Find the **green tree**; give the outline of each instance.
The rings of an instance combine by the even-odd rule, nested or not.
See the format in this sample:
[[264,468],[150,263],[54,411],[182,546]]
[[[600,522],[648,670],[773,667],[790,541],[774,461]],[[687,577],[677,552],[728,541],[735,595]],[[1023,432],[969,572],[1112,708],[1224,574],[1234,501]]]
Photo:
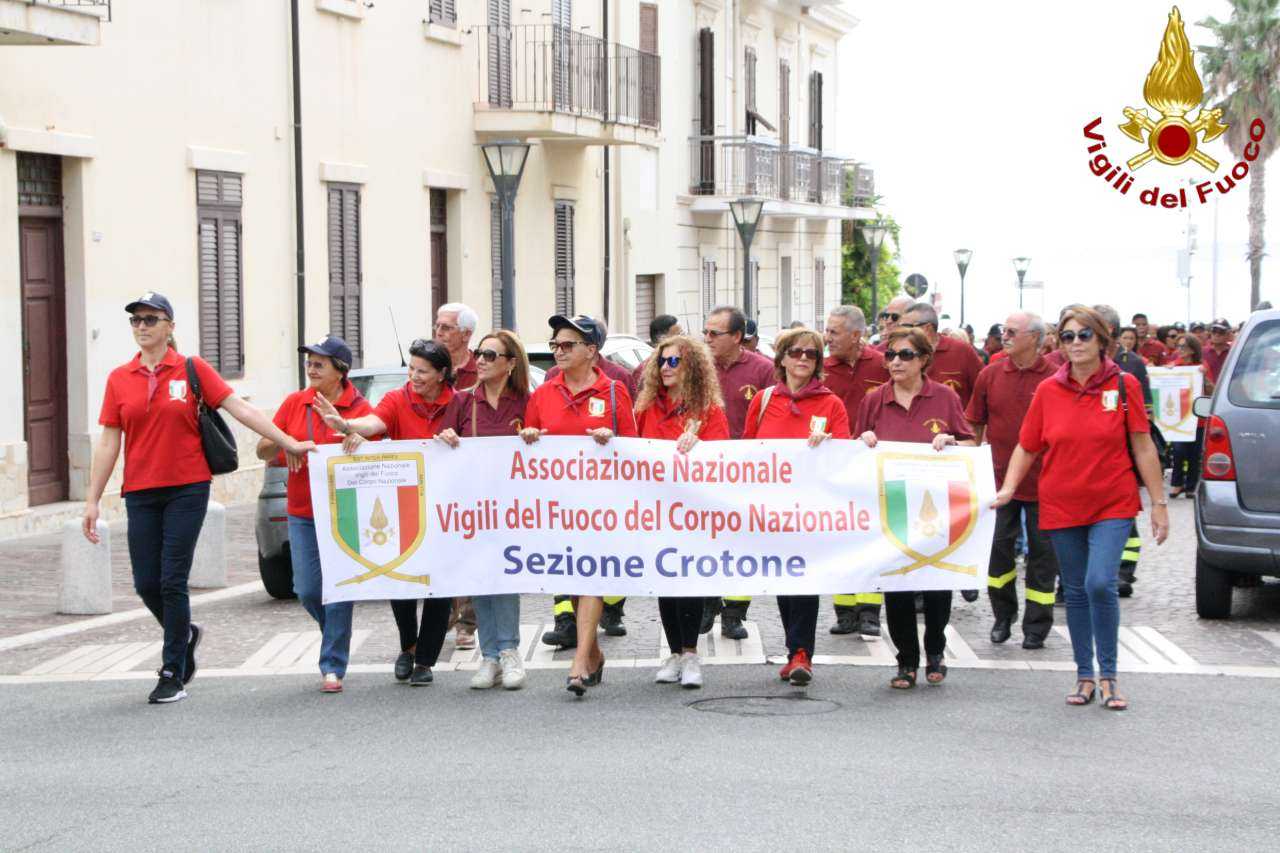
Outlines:
[[[859,306],[867,316],[869,322],[874,322],[871,312],[872,302],[872,253],[863,236],[861,228],[855,222],[846,222],[842,244],[842,303]],[[880,255],[876,273],[876,289],[878,293],[878,304],[881,308],[902,291],[898,246],[900,227],[890,214],[877,210],[878,214],[888,227],[889,231],[880,248]]]
[[1236,158],[1244,159],[1246,146],[1254,145],[1249,137],[1249,128],[1254,119],[1260,119],[1269,131],[1257,145],[1257,157],[1251,162],[1248,212],[1249,236],[1247,256],[1250,264],[1251,290],[1250,307],[1256,309],[1261,299],[1261,266],[1265,247],[1264,232],[1265,216],[1264,211],[1266,160],[1276,149],[1277,131],[1280,127],[1280,0],[1229,0],[1233,10],[1229,21],[1222,22],[1210,16],[1199,23],[1214,33],[1218,44],[1198,46],[1206,88],[1204,105],[1222,109],[1228,127],[1225,137],[1229,149]]

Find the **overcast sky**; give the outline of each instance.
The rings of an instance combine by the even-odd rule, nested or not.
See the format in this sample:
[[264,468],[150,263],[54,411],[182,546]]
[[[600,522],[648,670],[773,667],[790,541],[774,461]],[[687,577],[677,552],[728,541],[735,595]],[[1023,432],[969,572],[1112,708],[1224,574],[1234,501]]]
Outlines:
[[[1144,107],[1142,86],[1158,51],[1171,3],[1146,0],[1095,2],[898,2],[894,0],[848,0],[844,6],[861,21],[840,49],[839,143],[845,154],[873,165],[883,205],[902,224],[901,270],[924,274],[944,295],[944,309],[959,319],[959,278],[951,251],[962,246],[975,251],[966,279],[966,320],[982,331],[1017,306],[1017,279],[1010,259],[1021,254],[1032,258],[1026,281],[1044,281],[1044,292],[1026,291],[1027,305],[1053,316],[1066,302],[1111,302],[1126,316],[1144,309],[1156,323],[1187,319],[1187,292],[1177,276],[1177,251],[1184,246],[1188,212],[1139,205],[1138,191],[1155,184],[1172,189],[1189,178],[1204,181],[1211,174],[1192,162],[1175,167],[1153,162],[1134,172],[1134,188],[1124,197],[1091,172],[1082,128],[1097,116],[1113,162],[1126,160],[1144,149],[1119,131],[1125,106]],[[1247,200],[1249,177],[1221,200],[1218,207],[1217,312],[1238,323],[1248,311]],[[1214,205],[1195,205],[1189,210],[1200,234],[1192,263],[1191,316],[1210,320],[1214,263]],[[1280,157],[1272,157],[1266,209],[1268,258],[1263,265],[1263,299],[1280,302]],[[1196,22],[1211,14],[1226,19],[1230,7],[1216,0],[1179,3],[1192,48],[1212,40]],[[1222,178],[1235,163],[1222,138],[1202,148],[1222,163],[1214,177]]]

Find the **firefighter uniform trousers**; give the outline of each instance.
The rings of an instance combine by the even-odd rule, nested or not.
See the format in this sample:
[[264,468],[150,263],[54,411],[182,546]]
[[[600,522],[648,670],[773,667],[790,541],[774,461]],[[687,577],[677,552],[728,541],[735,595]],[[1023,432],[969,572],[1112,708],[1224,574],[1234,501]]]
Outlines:
[[884,601],[883,593],[858,593],[856,594],[837,594],[833,596],[833,604],[838,614],[841,610],[850,609],[856,610],[860,619],[864,614],[874,617],[874,621],[878,622],[879,611]]
[[[571,595],[556,595],[553,599],[553,614],[556,618],[562,615],[574,616],[574,609]],[[618,605],[626,601],[625,597],[619,596],[605,596],[603,599],[604,604],[608,606]]]
[[1026,604],[1022,624],[1023,635],[1045,638],[1053,626],[1053,612],[1058,566],[1055,555],[1047,537],[1038,525],[1038,503],[1014,499],[997,510],[994,537],[989,566],[988,590],[994,618],[1015,620],[1018,612],[1016,555],[1015,548],[1022,526],[1024,512],[1026,517],[1027,551],[1025,589]]
[[1118,582],[1132,584],[1136,582],[1136,569],[1140,556],[1142,541],[1137,525],[1136,518],[1131,526],[1129,537],[1125,544],[1122,554],[1118,575]]

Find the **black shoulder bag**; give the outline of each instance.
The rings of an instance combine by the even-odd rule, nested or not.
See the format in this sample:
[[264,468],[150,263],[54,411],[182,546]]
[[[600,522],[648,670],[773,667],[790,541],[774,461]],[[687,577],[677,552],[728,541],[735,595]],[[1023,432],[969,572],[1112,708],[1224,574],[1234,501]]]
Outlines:
[[192,360],[189,356],[186,360],[186,370],[189,388],[196,398],[198,427],[201,435],[204,454],[212,474],[223,474],[235,471],[238,467],[238,452],[235,437],[219,412],[208,407],[205,403],[200,383]]
[[1121,371],[1118,377],[1118,391],[1123,421],[1122,426],[1124,439],[1130,462],[1139,486],[1143,485],[1141,477],[1133,450],[1128,427],[1128,408],[1125,377],[1125,372]]

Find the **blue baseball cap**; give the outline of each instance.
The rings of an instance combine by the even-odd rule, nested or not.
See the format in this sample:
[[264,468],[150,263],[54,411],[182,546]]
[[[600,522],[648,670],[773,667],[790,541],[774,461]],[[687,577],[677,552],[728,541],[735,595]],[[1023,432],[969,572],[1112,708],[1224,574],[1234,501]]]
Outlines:
[[568,317],[564,315],[553,315],[548,321],[553,332],[563,328],[571,328],[583,335],[587,342],[599,347],[604,344],[604,335],[597,320],[585,314],[580,314],[573,317]]
[[758,337],[758,327],[757,322],[753,319],[747,319],[745,323],[745,328],[744,339],[753,339]]
[[351,349],[341,337],[330,335],[316,343],[297,347],[299,353],[310,353],[325,356],[342,362],[349,366],[353,364],[353,357]]
[[149,291],[125,306],[125,311],[132,314],[138,307],[147,307],[164,312],[170,321],[174,319],[174,313],[170,302],[164,295]]

